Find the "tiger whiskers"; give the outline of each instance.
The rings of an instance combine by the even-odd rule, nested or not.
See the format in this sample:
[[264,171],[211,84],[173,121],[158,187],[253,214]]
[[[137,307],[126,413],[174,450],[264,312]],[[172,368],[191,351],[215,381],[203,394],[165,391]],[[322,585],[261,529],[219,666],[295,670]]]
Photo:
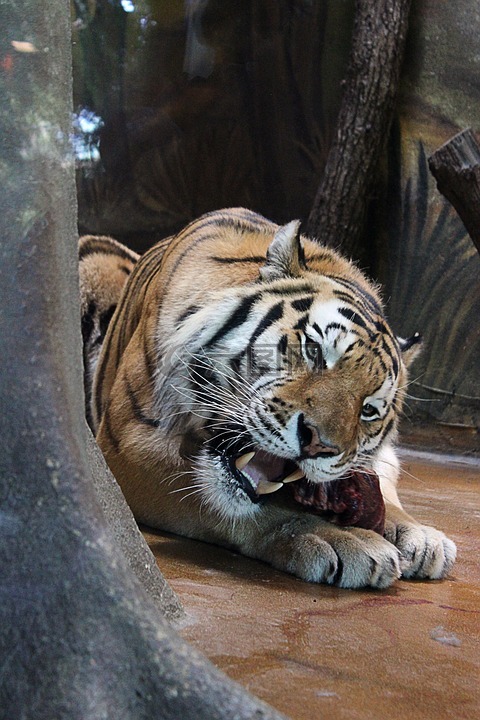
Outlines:
[[240,402],[245,408],[251,405],[252,401],[256,400],[263,405],[263,399],[253,386],[238,372],[228,367],[225,363],[221,363],[217,360],[213,360],[204,353],[200,354],[188,353],[194,363],[203,368],[214,372],[233,386],[240,397],[227,388],[212,383],[209,378],[202,375],[198,372],[192,364],[188,363],[177,355],[178,359],[186,368],[189,379],[195,384],[199,385],[202,389],[206,386],[210,386],[216,393],[220,393],[225,399],[233,399],[237,402]]
[[[244,429],[234,437],[230,439],[230,441],[225,443],[225,450],[230,450],[234,446],[236,446],[237,454],[241,454],[247,452],[251,447],[251,443],[250,441],[251,437],[249,429]],[[215,437],[217,439],[231,435],[231,428],[226,428],[224,431],[216,434]],[[244,447],[238,446],[238,440],[243,436],[247,437],[248,442]],[[204,444],[208,444],[211,440],[207,439],[204,442]]]
[[177,480],[185,476],[190,475],[195,475],[195,472],[192,470],[182,470],[184,471],[179,471],[171,474],[164,478],[162,478],[161,482],[170,485]]
[[[204,353],[200,354],[190,354],[193,360],[202,367],[214,371],[229,382],[234,384],[237,389],[245,398],[249,403],[254,395],[257,399],[262,400],[260,396],[249,382],[238,372],[226,365],[226,363],[215,361]],[[220,367],[224,368],[222,371]]]
[[172,495],[185,492],[186,494],[179,498],[179,502],[182,502],[188,498],[195,495],[199,495],[204,492],[205,488],[203,483],[196,483],[198,484],[191,485],[186,487],[178,488],[169,492]]
[[[203,421],[202,430],[215,433],[215,438],[222,440],[224,450],[228,451],[240,441],[245,440],[255,433],[255,414],[267,409],[263,398],[240,374],[223,363],[211,359],[204,353],[193,353],[184,349],[181,356],[180,351],[176,351],[175,356],[184,369],[183,374],[175,376],[181,382],[168,385],[184,402],[176,402],[177,408],[165,420],[192,415]],[[227,388],[224,384],[218,384],[222,379],[228,384]],[[208,375],[214,372],[214,380]],[[209,373],[201,372],[202,368]],[[205,443],[210,442],[207,437]]]
[[[247,410],[248,406],[232,393],[228,392],[223,388],[221,388],[205,380],[201,383],[195,378],[190,375],[188,377],[192,383],[191,395],[185,387],[180,388],[173,385],[171,387],[184,397],[193,401],[202,401],[206,403],[209,409],[214,406],[218,408],[228,408],[233,411]],[[213,391],[215,400],[212,400],[212,395],[207,391],[209,387]],[[224,404],[220,405],[218,396],[223,399]]]
[[178,393],[190,401],[189,403],[185,403],[186,409],[180,413],[174,413],[174,415],[191,413],[202,419],[211,419],[212,411],[219,412],[225,415],[229,415],[234,418],[238,417],[236,410],[225,407],[225,405],[221,405],[217,403],[212,403],[206,408],[199,407],[201,408],[192,409],[192,403],[196,398],[185,392],[183,388],[172,386]]
[[[214,413],[225,419],[238,423],[239,427],[244,427],[244,422],[240,419],[244,418],[245,412],[249,410],[251,399],[244,392],[241,398],[227,389],[216,385],[209,380],[189,368],[187,375],[182,376],[190,381],[192,387],[188,388],[171,385],[181,396],[188,400],[193,404],[197,403],[205,406],[193,410],[190,405],[189,411],[195,413],[207,420]],[[243,397],[248,399],[248,404],[244,402]],[[206,417],[200,413],[207,413]]]
[[[387,460],[381,457],[380,463],[386,466],[393,468],[403,474],[420,483],[425,483],[422,479],[406,470],[401,463],[398,465]],[[372,470],[372,463],[362,465],[361,462],[366,459],[361,453],[357,456],[357,460],[355,463],[355,468],[358,468],[359,470],[370,471]],[[359,459],[360,463],[356,464]]]
[[413,384],[417,383],[418,380],[424,376],[427,373],[423,372],[421,374],[410,380],[410,379],[403,385],[398,387],[396,391],[401,391]]
[[[202,419],[210,419],[213,411],[235,419],[239,418],[239,409],[236,407],[229,407],[224,404],[220,404],[216,401],[212,401],[209,395],[196,390],[193,391],[193,395],[188,392],[184,388],[172,385],[171,387],[180,395],[190,401],[190,403],[186,404],[188,409],[182,412],[193,414]],[[203,407],[192,409],[192,404],[197,400],[206,403],[208,402],[208,407],[204,408]]]
[[400,464],[400,468],[399,469],[401,474],[403,474],[409,477],[419,483],[424,484],[426,482],[419,477],[411,473],[404,468],[402,464]]

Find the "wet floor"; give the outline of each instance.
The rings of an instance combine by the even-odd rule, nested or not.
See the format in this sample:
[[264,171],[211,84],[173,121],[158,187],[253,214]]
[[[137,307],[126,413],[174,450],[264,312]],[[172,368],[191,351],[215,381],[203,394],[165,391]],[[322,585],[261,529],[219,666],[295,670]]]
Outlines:
[[409,455],[403,458],[404,473],[401,483],[401,495],[405,508],[423,522],[443,529],[458,545],[458,560],[450,576],[442,582],[398,582],[387,591],[349,591],[308,584],[257,562],[216,547],[170,535],[145,534],[161,568],[185,607],[187,618],[179,632],[230,676],[294,720],[339,719],[372,720],[415,720],[472,719],[480,716],[480,464],[466,464]]

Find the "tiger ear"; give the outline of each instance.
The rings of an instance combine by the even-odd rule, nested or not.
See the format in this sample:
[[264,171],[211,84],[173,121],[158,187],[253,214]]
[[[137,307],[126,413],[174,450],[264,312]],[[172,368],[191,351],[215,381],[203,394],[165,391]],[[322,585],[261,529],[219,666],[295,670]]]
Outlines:
[[405,365],[409,367],[415,358],[421,353],[423,344],[423,338],[417,331],[414,335],[406,339],[398,337],[397,338]]
[[300,239],[300,228],[301,222],[298,220],[294,220],[278,229],[267,251],[266,262],[260,269],[260,273],[261,279],[266,281],[289,277],[296,277],[300,275],[302,271],[306,269],[304,254]]

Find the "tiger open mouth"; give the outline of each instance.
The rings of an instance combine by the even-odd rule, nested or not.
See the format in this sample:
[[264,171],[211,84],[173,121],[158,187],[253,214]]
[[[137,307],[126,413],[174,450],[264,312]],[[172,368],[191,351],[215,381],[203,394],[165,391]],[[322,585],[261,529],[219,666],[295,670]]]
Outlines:
[[277,491],[285,485],[299,480],[304,477],[304,473],[293,461],[289,461],[262,450],[248,452],[236,457],[230,456],[227,461],[229,470],[235,477],[252,501],[257,502],[263,496]]
[[254,450],[235,456],[222,455],[222,460],[227,470],[235,479],[253,503],[258,503],[265,496],[273,493],[287,486],[291,488],[293,499],[307,511],[323,515],[336,524],[354,526],[372,530],[384,535],[385,507],[377,474],[372,470],[351,469],[340,478],[320,483],[313,483],[306,478],[304,472],[292,461],[283,459],[262,450]]

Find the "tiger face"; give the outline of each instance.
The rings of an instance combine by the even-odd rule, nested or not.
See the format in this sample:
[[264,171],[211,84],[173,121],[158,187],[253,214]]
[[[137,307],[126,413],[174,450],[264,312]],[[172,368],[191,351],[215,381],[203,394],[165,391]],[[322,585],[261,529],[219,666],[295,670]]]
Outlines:
[[[157,411],[166,406],[173,409],[166,433],[177,438],[178,455],[191,464],[203,502],[225,519],[254,516],[265,497],[296,481],[322,483],[342,477],[352,468],[370,468],[379,448],[395,434],[406,378],[401,346],[386,323],[375,290],[354,278],[319,273],[304,252],[306,243],[299,235],[296,221],[276,232],[254,283],[209,294],[206,304],[182,312],[168,343],[161,342],[156,352],[166,359],[156,381]],[[404,344],[404,348],[415,345],[417,337]]]

